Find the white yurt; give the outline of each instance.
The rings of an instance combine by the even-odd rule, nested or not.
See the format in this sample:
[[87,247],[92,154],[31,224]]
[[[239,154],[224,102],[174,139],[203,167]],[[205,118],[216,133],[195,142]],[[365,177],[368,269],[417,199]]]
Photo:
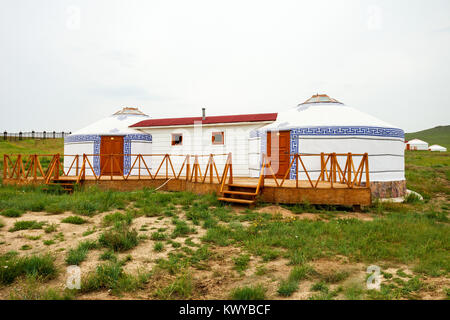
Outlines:
[[[76,175],[76,155],[79,155],[79,166],[81,167],[83,154],[86,154],[93,168],[96,175],[112,175],[128,174],[131,167],[134,161],[136,154],[150,154],[151,150],[152,136],[138,131],[128,127],[135,123],[149,118],[150,117],[136,108],[126,107],[121,110],[108,117],[97,121],[88,126],[77,131],[64,138],[64,170],[69,175]],[[86,167],[86,175],[93,175],[92,171],[88,164]],[[136,169],[133,169],[131,176],[135,174]],[[121,156],[109,156],[113,154]]]
[[[260,143],[261,153],[272,154],[275,143],[280,147],[279,157],[289,154],[349,153],[360,154],[369,153],[369,169],[372,194],[377,197],[387,198],[404,196],[406,189],[404,166],[404,131],[398,127],[378,119],[375,117],[348,106],[324,94],[316,94],[306,101],[286,111],[279,113],[276,121],[258,130],[256,134],[261,138]],[[317,179],[320,174],[320,158],[314,157],[305,157],[304,161],[307,169],[313,179]],[[295,179],[296,175],[295,162],[289,173],[290,179]],[[299,168],[299,178],[303,180],[308,179],[304,175]],[[341,166],[345,167],[345,159],[338,159]],[[354,157],[355,164],[360,162],[361,158]],[[267,147],[268,144],[272,145],[270,152]],[[277,136],[279,141],[274,143]],[[271,160],[277,162],[276,158]],[[286,170],[281,175],[285,174]]]
[[406,149],[409,150],[428,150],[429,148],[429,144],[426,142],[419,139],[412,139],[406,143]]
[[439,145],[433,145],[429,147],[430,152],[431,151],[442,152],[446,152],[447,150],[448,149],[444,147]]

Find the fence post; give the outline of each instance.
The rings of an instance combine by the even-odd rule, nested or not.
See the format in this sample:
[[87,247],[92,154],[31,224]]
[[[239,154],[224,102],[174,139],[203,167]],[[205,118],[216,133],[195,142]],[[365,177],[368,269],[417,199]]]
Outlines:
[[347,158],[348,164],[348,180],[347,182],[349,187],[351,188],[352,186],[352,155],[350,151],[348,154],[348,160]]
[[190,171],[190,155],[187,155],[186,158],[186,181],[189,181]]
[[[81,170],[82,170],[82,178],[83,182],[85,179],[85,175],[86,177],[85,173],[86,169],[85,171],[86,158],[86,154],[83,153],[83,162]],[[100,173],[101,175],[101,172]]]
[[3,179],[6,179],[7,178],[8,164],[7,160],[7,156],[8,155],[4,154],[3,161]]

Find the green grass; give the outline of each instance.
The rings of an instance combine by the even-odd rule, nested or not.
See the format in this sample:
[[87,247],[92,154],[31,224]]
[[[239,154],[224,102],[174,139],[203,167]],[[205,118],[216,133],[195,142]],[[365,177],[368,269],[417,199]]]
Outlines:
[[87,222],[88,221],[78,216],[70,216],[65,218],[61,221],[63,223],[74,224],[78,225],[83,224]]
[[286,296],[284,297],[290,296],[296,291],[298,290],[298,286],[299,286],[297,281],[286,280],[282,280],[277,291],[280,296]]
[[143,288],[143,285],[148,282],[151,273],[139,273],[135,276],[124,272],[122,267],[123,263],[119,262],[109,262],[97,266],[96,271],[89,274],[82,279],[81,290],[83,293],[101,290],[102,289],[110,290],[115,294],[119,294],[122,292],[131,292]]
[[24,211],[16,208],[10,208],[3,210],[0,214],[5,217],[21,217],[23,215]]
[[164,250],[164,243],[160,242],[156,242],[154,245],[153,249],[155,250],[153,251],[160,252]]
[[56,277],[57,271],[56,267],[54,264],[54,259],[50,254],[40,255],[35,255],[23,257],[20,257],[14,252],[13,252],[0,256],[0,284],[6,285],[12,283],[18,277],[23,276],[27,276],[41,279],[42,280],[48,280]]
[[115,251],[125,251],[135,247],[138,243],[138,234],[136,230],[130,228],[127,224],[123,223],[118,223],[112,228],[102,233],[99,238],[99,243],[104,247],[109,248]]
[[242,274],[248,267],[250,260],[250,255],[246,254],[242,254],[238,256],[233,258],[234,265],[234,269],[240,273]]
[[34,220],[30,221],[18,221],[14,223],[14,227],[10,228],[9,231],[12,232],[22,230],[41,229],[43,229],[42,228],[45,223],[46,222],[38,222]]
[[371,221],[364,221],[353,219],[322,221],[299,220],[288,223],[269,220],[262,223],[256,231],[252,226],[248,227],[238,226],[234,228],[227,226],[219,226],[209,229],[202,240],[222,246],[237,243],[241,244],[251,252],[257,255],[260,247],[278,247],[287,250],[286,257],[290,259],[291,264],[301,264],[318,258],[334,256],[338,254],[347,256],[356,261],[363,261],[368,263],[386,260],[415,265],[417,271],[434,276],[448,273],[450,269],[450,231],[448,226],[436,222],[422,215],[413,213],[394,213],[382,218],[378,218]]
[[108,261],[113,261],[113,262],[117,261],[117,257],[114,252],[113,250],[108,250],[106,251],[100,255],[99,259],[101,260]]
[[78,265],[83,261],[85,260],[87,255],[88,251],[94,249],[98,247],[98,243],[95,241],[85,240],[87,241],[83,241],[78,244],[77,248],[73,249],[70,249],[67,255],[66,259],[66,263],[69,265]]
[[265,299],[266,291],[268,290],[261,285],[258,285],[254,286],[246,286],[238,288],[233,289],[230,295],[231,299],[238,300],[263,300]]
[[134,217],[134,213],[130,211],[125,212],[127,213],[122,213],[118,212],[106,215],[103,219],[103,223],[106,227],[107,226],[113,225],[119,222],[123,222],[129,225],[131,224]]
[[193,288],[192,279],[189,273],[184,273],[176,278],[174,281],[167,286],[160,289],[157,289],[154,295],[157,298],[166,300],[173,299],[188,299],[192,294]]

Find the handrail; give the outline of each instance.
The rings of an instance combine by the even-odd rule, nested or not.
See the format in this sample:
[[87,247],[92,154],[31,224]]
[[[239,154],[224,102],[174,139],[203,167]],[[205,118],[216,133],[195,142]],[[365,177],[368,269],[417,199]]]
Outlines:
[[[345,184],[349,188],[362,185],[362,177],[364,170],[366,174],[365,179],[366,187],[370,187],[370,183],[368,159],[368,153],[361,154],[343,153],[323,153],[319,154],[291,154],[291,160],[280,184],[269,161],[266,154],[263,154],[262,159],[262,168],[269,167],[271,175],[277,187],[282,187],[295,162],[296,184],[296,188],[299,188],[299,173],[305,173],[306,177],[312,188],[317,188],[320,182],[328,182],[333,189],[335,183]],[[321,163],[320,176],[314,181],[308,171],[302,158],[306,156],[320,156]],[[338,157],[347,157],[343,171],[339,163]],[[355,167],[354,157],[362,157],[356,171]],[[266,179],[266,174],[262,169],[263,179]],[[299,163],[302,167],[304,171],[299,171]],[[328,168],[328,163],[330,164]]]
[[[20,153],[16,156],[9,154],[4,154],[3,178],[8,179],[19,180],[31,178],[34,180],[43,179],[46,184],[50,183],[52,179],[59,179],[60,177],[75,176],[77,183],[86,179],[88,170],[95,180],[99,180],[104,177],[108,177],[112,180],[119,179],[127,180],[132,176],[136,176],[139,180],[143,178],[154,180],[162,176],[166,179],[186,179],[186,181],[205,183],[212,183],[225,181],[224,177],[219,174],[215,159],[220,156],[228,156],[226,164],[230,170],[227,169],[226,174],[232,182],[232,172],[231,153],[224,153],[222,154],[194,155],[146,154],[98,154],[102,160],[101,167],[98,175],[90,159],[97,154],[69,155],[64,155],[56,154],[50,155],[46,154],[40,155],[36,154],[23,157]],[[132,164],[126,168],[128,172],[124,173],[118,160],[123,156],[134,157]],[[158,164],[156,172],[151,170],[147,162],[149,157],[153,157],[162,158]],[[177,171],[172,160],[173,157],[184,157],[181,168]],[[73,157],[68,167],[67,172],[61,162],[62,157],[68,158]],[[52,157],[44,170],[42,166],[40,159]],[[199,158],[205,158],[208,157],[205,170],[202,170]],[[191,167],[190,159],[194,157],[194,163]],[[71,174],[75,170],[75,175]]]

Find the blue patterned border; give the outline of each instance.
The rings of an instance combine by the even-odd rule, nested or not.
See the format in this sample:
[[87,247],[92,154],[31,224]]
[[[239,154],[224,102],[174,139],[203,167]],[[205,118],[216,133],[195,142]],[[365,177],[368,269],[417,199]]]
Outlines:
[[[64,143],[80,142],[88,141],[94,143],[93,152],[93,154],[99,154],[100,152],[100,148],[101,136],[99,135],[70,135],[64,138]],[[94,171],[96,175],[99,175],[100,171],[100,161],[99,156],[94,156],[93,159],[93,163]]]
[[125,153],[124,160],[124,175],[126,175],[129,173],[131,166],[131,142],[134,141],[146,141],[151,143],[152,141],[152,136],[149,134],[129,134],[124,136],[124,155]]
[[[128,134],[124,136],[124,153],[129,155],[124,156],[124,175],[128,174],[131,166],[131,157],[129,154],[131,154],[131,141],[143,141],[152,142],[152,136],[149,134]],[[94,143],[93,154],[100,154],[101,135],[71,135],[64,138],[65,143],[81,142],[88,141]],[[96,175],[100,175],[100,156],[93,156],[93,163],[94,171]]]
[[356,127],[354,126],[336,126],[330,127],[318,126],[320,127],[296,128],[291,129],[291,135],[293,131],[295,135],[300,136],[321,135],[356,136],[368,136],[387,137],[391,137],[400,138],[404,139],[404,131],[400,129],[396,128],[375,127],[367,126]]

